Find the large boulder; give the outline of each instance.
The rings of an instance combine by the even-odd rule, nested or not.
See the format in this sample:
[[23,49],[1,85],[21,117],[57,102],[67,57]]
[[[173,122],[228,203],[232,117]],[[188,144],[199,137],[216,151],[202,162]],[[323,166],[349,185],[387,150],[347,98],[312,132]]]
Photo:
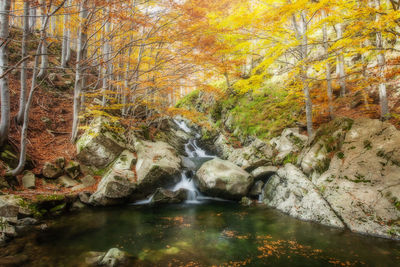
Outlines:
[[253,178],[250,174],[231,162],[216,158],[203,164],[196,174],[197,177],[196,182],[201,192],[211,196],[220,197],[229,199],[240,200],[242,196],[246,196],[253,182]]
[[163,142],[159,142],[137,141],[135,144],[138,159],[136,164],[137,182],[137,187],[133,196],[133,199],[139,199],[147,196],[155,191],[158,187],[170,187],[179,181],[179,174],[181,170],[181,159],[174,148],[168,144]]
[[306,176],[297,168],[293,164],[288,164],[283,168],[279,169],[277,175],[272,176],[264,187],[263,202],[270,207],[275,208],[294,217],[304,220],[317,222],[325,225],[343,228],[344,226],[342,222],[321,195],[318,190]]
[[188,195],[188,191],[185,189],[180,189],[174,192],[163,188],[158,188],[153,197],[152,198],[150,203],[154,205],[165,204],[181,203],[187,200]]
[[88,129],[79,139],[76,144],[77,150],[77,159],[84,164],[90,166],[94,166],[98,168],[104,168],[116,159],[126,146],[128,141],[110,127],[110,123],[106,118],[98,117],[92,121]]
[[133,170],[136,159],[135,155],[126,149],[118,158],[113,164],[103,177],[99,184],[96,192],[91,196],[89,200],[89,204],[97,206],[105,206],[118,204],[122,203],[128,199],[136,187],[136,176]]
[[290,154],[299,153],[304,146],[308,142],[308,137],[304,135],[300,134],[300,130],[297,128],[286,128],[279,137],[274,138],[269,142],[277,152],[277,154],[275,158],[277,162],[283,162]]
[[360,233],[400,239],[400,132],[391,124],[377,120],[365,119],[356,119],[344,138],[340,150],[333,154],[328,170],[318,177],[314,177],[313,181],[321,191],[325,199],[351,230]]
[[273,155],[273,150],[271,146],[257,138],[247,146],[240,148],[234,148],[229,142],[225,136],[221,134],[217,139],[215,143],[216,148],[218,153],[222,158],[232,162],[237,165],[241,167],[247,171],[252,171],[258,167],[272,163]]

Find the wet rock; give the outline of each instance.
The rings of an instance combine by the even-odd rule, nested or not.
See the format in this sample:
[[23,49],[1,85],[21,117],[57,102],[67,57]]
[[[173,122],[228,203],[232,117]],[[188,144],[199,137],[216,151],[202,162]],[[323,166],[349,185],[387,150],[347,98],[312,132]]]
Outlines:
[[56,182],[64,187],[69,188],[76,186],[78,183],[74,180],[69,177],[69,176],[64,175],[60,177],[56,180]]
[[211,196],[219,197],[237,200],[241,199],[241,197],[246,196],[253,182],[253,177],[248,173],[236,165],[230,162],[216,158],[203,164],[196,174],[196,182],[201,192],[202,192]]
[[22,184],[24,188],[29,189],[34,189],[35,187],[36,178],[34,174],[32,172],[28,171],[26,172],[25,172],[22,178]]
[[181,170],[181,159],[174,148],[166,143],[160,142],[137,141],[135,144],[138,158],[136,165],[137,179],[137,186],[134,197],[140,199],[154,192],[158,187],[168,187],[173,185],[179,181],[179,174]]
[[91,194],[88,192],[82,192],[80,193],[79,193],[78,197],[81,202],[85,204],[89,204],[89,202]]
[[119,204],[127,200],[127,199],[133,192],[136,187],[135,174],[132,170],[136,158],[134,154],[127,150],[125,150],[118,158],[113,164],[108,172],[104,176],[100,182],[98,186],[97,190],[94,194],[90,196],[89,203],[96,206],[103,206]]
[[76,201],[72,204],[71,211],[76,211],[84,209],[86,206],[85,204],[78,200]]
[[304,220],[317,222],[329,226],[341,228],[345,226],[321,195],[317,189],[312,183],[301,171],[291,164],[287,164],[284,168],[279,169],[277,174],[271,177],[264,187],[263,202],[270,207],[275,208],[294,217]]
[[278,171],[278,168],[274,166],[261,166],[252,171],[251,173],[255,180],[261,180],[265,181],[266,180]]
[[256,181],[256,182],[252,187],[249,193],[249,196],[253,198],[258,198],[258,196],[262,194],[262,191],[264,186],[264,182],[260,180],[258,181]]
[[36,225],[38,224],[38,220],[30,217],[26,217],[28,218],[19,219],[16,224],[16,225],[21,226],[25,226]]
[[106,127],[111,123],[106,118],[98,117],[92,121],[89,128],[79,139],[76,144],[77,148],[77,159],[84,164],[90,166],[94,166],[97,168],[104,168],[116,159],[124,149],[127,142],[124,137]]
[[187,199],[188,195],[188,191],[185,189],[179,189],[179,190],[175,192],[162,188],[158,188],[153,197],[151,201],[151,204],[155,205],[160,204],[166,204],[181,203],[185,201]]
[[102,252],[90,252],[86,253],[85,258],[85,263],[89,265],[90,266],[102,266],[109,267],[126,266],[129,262],[131,257],[127,253],[116,248],[112,248],[107,252],[106,253]]
[[253,202],[251,199],[247,197],[243,197],[240,202],[241,205],[244,206],[250,206],[254,203]]
[[80,164],[78,162],[74,161],[70,161],[65,167],[64,169],[67,174],[73,179],[76,179],[80,174],[81,173],[80,168]]
[[63,174],[63,170],[55,165],[49,162],[46,162],[43,167],[42,172],[43,176],[49,179],[55,179],[59,177]]

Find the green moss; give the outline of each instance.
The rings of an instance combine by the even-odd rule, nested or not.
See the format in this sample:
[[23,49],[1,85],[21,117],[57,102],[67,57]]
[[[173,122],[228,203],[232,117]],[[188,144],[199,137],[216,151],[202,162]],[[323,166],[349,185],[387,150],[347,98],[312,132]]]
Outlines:
[[340,159],[344,159],[345,156],[343,152],[341,151],[337,153],[336,156]]
[[193,106],[198,98],[199,98],[200,92],[200,90],[196,90],[192,92],[184,97],[185,98],[180,99],[176,105],[177,108],[187,108]]
[[369,150],[373,149],[372,148],[372,144],[371,141],[367,140],[365,140],[364,143],[364,149]]
[[294,153],[291,153],[285,157],[283,161],[283,164],[287,164],[289,163],[293,164],[297,164],[298,156],[298,155]]

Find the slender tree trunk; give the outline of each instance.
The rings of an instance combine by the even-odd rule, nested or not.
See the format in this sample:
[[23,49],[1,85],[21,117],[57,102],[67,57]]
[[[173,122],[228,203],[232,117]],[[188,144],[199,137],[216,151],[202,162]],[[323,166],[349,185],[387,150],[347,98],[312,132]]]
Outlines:
[[[25,106],[26,104],[27,84],[27,63],[25,60],[21,65],[21,76],[20,80],[21,84],[21,89],[19,105],[19,111],[17,117],[17,122],[20,126],[23,123]],[[27,49],[27,45],[29,33],[29,6],[30,8],[29,0],[24,0],[24,5],[23,26],[22,49],[22,58],[26,57],[28,53]]]
[[[111,49],[110,44],[110,33],[111,29],[110,14],[110,8],[107,6],[106,11],[107,21],[106,21],[104,37],[105,41],[103,49],[103,60],[105,65],[103,68],[103,80],[102,93],[103,97],[102,100],[102,104],[103,108],[106,104],[107,100],[107,93],[106,93],[109,88],[110,68],[110,53]],[[108,4],[109,0],[107,3]]]
[[36,24],[36,6],[32,5],[30,9],[30,17],[29,24],[30,32],[32,32],[32,34],[35,30]]
[[[344,49],[340,49],[338,57],[337,68],[339,76],[339,82],[341,90],[341,96],[345,96],[347,92],[346,83],[346,79],[345,66],[343,50]],[[343,38],[343,24],[341,23],[336,24],[337,38],[339,40]]]
[[81,3],[80,10],[80,15],[82,23],[80,29],[78,40],[77,58],[76,65],[76,73],[74,93],[73,116],[73,122],[71,138],[71,142],[75,142],[77,138],[79,122],[79,117],[81,94],[83,85],[82,81],[85,61],[87,37],[87,21],[88,15],[87,0],[85,0]]
[[[132,50],[131,46],[128,50],[128,55],[126,67],[125,71],[125,75],[124,86],[122,90],[122,111],[121,111],[123,116],[126,116],[127,110],[127,99],[129,99],[129,83],[130,65],[131,67],[130,61]],[[132,39],[133,38],[130,38],[130,42]]]
[[[0,73],[1,77],[7,70],[8,66],[8,48],[7,44],[9,36],[9,24],[10,14],[11,0],[0,0],[0,39],[1,43],[0,48]],[[7,141],[9,132],[10,124],[10,94],[8,84],[8,79],[7,75],[0,79],[1,108],[0,131],[0,146],[3,146],[6,141]]]
[[[332,83],[331,72],[331,67],[329,61],[329,49],[327,24],[326,21],[323,25],[323,43],[325,55],[326,65],[326,72],[327,88],[328,102],[329,110],[329,114],[332,120],[334,118],[333,99]],[[322,13],[323,19],[326,19],[327,17],[326,11],[322,8]]]
[[41,56],[41,62],[40,71],[38,74],[38,78],[41,79],[45,78],[47,71],[49,63],[48,57],[47,38],[47,26],[45,22],[47,17],[46,10],[46,2],[45,0],[41,0],[42,25],[46,27],[44,30],[44,40],[42,45]]
[[[66,47],[65,46],[66,52],[65,59],[66,65],[71,59],[71,47],[72,33],[70,29],[71,27],[68,26],[67,29],[67,33],[66,31],[67,36],[67,40]],[[71,0],[67,0],[68,7],[69,6],[71,6],[72,2]],[[68,17],[69,18],[69,14]],[[68,20],[69,23],[69,19]]]
[[[378,63],[379,73],[379,92],[381,111],[381,120],[385,120],[389,118],[389,110],[388,103],[386,86],[385,69],[386,62],[383,44],[383,37],[381,32],[377,30],[376,35],[376,46],[378,50],[377,63]],[[375,5],[377,9],[380,9],[380,0],[375,0]],[[376,21],[379,22],[381,16],[377,11],[376,16]]]
[[67,7],[69,7],[69,1],[66,1],[64,7],[64,23],[63,32],[62,49],[61,62],[61,66],[62,68],[66,68],[67,66],[67,58],[69,41],[69,24],[68,26],[69,20],[69,16],[67,13]]
[[[24,168],[26,161],[27,139],[27,135],[29,123],[29,112],[30,108],[33,98],[34,93],[37,87],[37,72],[39,64],[39,55],[42,50],[42,46],[45,42],[46,36],[45,30],[49,20],[49,16],[46,16],[42,24],[41,32],[41,36],[38,47],[36,53],[34,63],[33,73],[30,92],[28,98],[25,108],[24,113],[24,119],[21,136],[21,150],[20,154],[19,163],[15,169],[8,173],[8,175],[16,176],[22,172]],[[55,13],[59,8],[54,11]]]

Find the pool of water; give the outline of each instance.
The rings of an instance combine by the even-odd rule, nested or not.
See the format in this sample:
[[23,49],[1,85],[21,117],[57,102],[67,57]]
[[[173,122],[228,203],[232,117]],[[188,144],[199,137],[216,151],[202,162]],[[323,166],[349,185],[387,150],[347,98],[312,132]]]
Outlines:
[[25,266],[82,266],[84,252],[91,251],[106,251],[113,247],[117,247],[131,254],[134,258],[131,266],[400,266],[400,243],[384,239],[367,237],[344,231],[297,220],[273,210],[263,207],[244,208],[229,202],[213,202],[199,205],[173,205],[160,207],[132,206],[94,210],[87,210],[60,218],[53,223],[46,232],[32,234],[29,241],[18,241],[29,243],[23,253],[28,254],[32,261]]

